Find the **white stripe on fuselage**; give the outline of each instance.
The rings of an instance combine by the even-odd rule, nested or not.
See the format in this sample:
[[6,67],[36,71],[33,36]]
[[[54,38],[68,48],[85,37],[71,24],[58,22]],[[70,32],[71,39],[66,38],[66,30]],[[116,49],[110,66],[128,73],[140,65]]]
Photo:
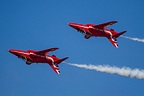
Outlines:
[[25,52],[23,52],[13,51],[21,54],[31,55],[35,55],[39,57],[45,58],[46,57],[42,55],[38,55],[34,53],[30,52],[31,53]]
[[106,30],[104,31],[110,34],[110,38],[112,38],[112,33],[109,31]]
[[103,29],[95,28],[92,26],[82,26],[80,27],[85,28],[90,29],[88,28],[94,29],[99,31],[103,31]]
[[53,58],[49,57],[46,57],[51,60],[53,65],[55,65],[54,62]]
[[52,61],[52,66],[53,64],[55,68],[57,68],[54,62],[54,59],[50,57],[46,57]]
[[109,31],[106,30],[104,31],[110,34],[110,38],[113,40],[111,41],[118,42],[116,41],[112,38],[112,33]]
[[22,53],[20,54],[25,54],[29,55],[29,53],[24,52],[14,51],[12,52]]
[[88,28],[94,28],[91,26],[81,26],[79,27]]

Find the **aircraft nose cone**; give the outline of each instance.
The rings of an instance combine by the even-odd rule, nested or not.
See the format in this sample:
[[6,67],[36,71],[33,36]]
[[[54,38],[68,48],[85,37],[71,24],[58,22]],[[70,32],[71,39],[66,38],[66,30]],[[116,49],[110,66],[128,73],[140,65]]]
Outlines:
[[73,28],[77,30],[79,30],[79,24],[74,23],[70,22],[68,25]]
[[12,53],[12,50],[11,49],[7,51],[11,52],[9,53]]
[[68,26],[75,27],[75,24],[71,22],[67,24],[70,25]]
[[16,54],[15,50],[11,49],[7,51],[11,52],[9,53]]

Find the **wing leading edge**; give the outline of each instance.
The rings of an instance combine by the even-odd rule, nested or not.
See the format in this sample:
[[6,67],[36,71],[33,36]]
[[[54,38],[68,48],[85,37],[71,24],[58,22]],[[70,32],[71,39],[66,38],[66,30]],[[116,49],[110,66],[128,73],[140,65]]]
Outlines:
[[42,55],[44,55],[49,52],[52,52],[59,49],[60,48],[51,48],[47,49],[35,52],[35,54]]
[[104,27],[112,25],[118,22],[116,21],[111,21],[109,22],[105,22],[107,23],[99,24],[92,27],[99,29],[104,29]]

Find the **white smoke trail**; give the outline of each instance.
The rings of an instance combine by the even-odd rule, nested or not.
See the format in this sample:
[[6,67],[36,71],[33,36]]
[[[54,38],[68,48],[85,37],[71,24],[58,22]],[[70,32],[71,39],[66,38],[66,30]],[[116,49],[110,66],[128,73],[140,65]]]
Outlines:
[[144,43],[144,39],[136,38],[129,37],[125,36],[121,36],[121,37],[135,41],[141,42]]
[[144,70],[141,70],[137,68],[136,69],[132,69],[128,67],[123,67],[121,68],[113,66],[114,67],[112,67],[108,65],[92,65],[82,64],[68,63],[64,62],[67,64],[81,68],[92,70],[94,70],[100,72],[104,72],[112,74],[117,74],[123,76],[128,76],[126,77],[130,76],[131,78],[135,77],[139,79],[144,79]]

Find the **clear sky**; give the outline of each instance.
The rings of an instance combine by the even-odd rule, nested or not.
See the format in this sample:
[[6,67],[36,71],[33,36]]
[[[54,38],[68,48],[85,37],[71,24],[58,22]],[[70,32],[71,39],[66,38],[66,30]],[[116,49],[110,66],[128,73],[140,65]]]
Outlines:
[[0,96],[144,96],[144,79],[139,79],[135,78],[125,77],[115,74],[111,74],[93,71],[79,68],[75,67],[62,63],[60,66],[61,74],[57,75],[49,66],[48,64],[35,64],[28,66],[24,62],[8,52],[9,48],[26,50],[31,49],[40,50],[53,47],[59,47],[60,49],[50,54],[50,55],[54,54],[61,58],[69,56],[70,57],[66,62],[85,64],[101,65],[105,64],[110,66],[114,66],[121,67],[125,66],[129,67],[133,69],[135,68],[144,69],[143,56],[144,58],[144,43],[137,42],[133,41],[123,38],[118,38],[119,45],[118,49],[114,48],[112,44],[105,38],[97,37],[99,38],[93,37],[88,40],[84,39],[82,35],[75,30],[68,26],[68,22],[86,23],[90,23],[97,24],[109,21],[116,20],[118,21],[118,23],[109,27],[115,29],[115,31],[120,32],[124,30],[128,32],[123,35],[125,36],[141,38],[144,38],[144,30],[143,32],[144,24],[144,0],[0,0],[0,45],[1,43],[0,50]]

